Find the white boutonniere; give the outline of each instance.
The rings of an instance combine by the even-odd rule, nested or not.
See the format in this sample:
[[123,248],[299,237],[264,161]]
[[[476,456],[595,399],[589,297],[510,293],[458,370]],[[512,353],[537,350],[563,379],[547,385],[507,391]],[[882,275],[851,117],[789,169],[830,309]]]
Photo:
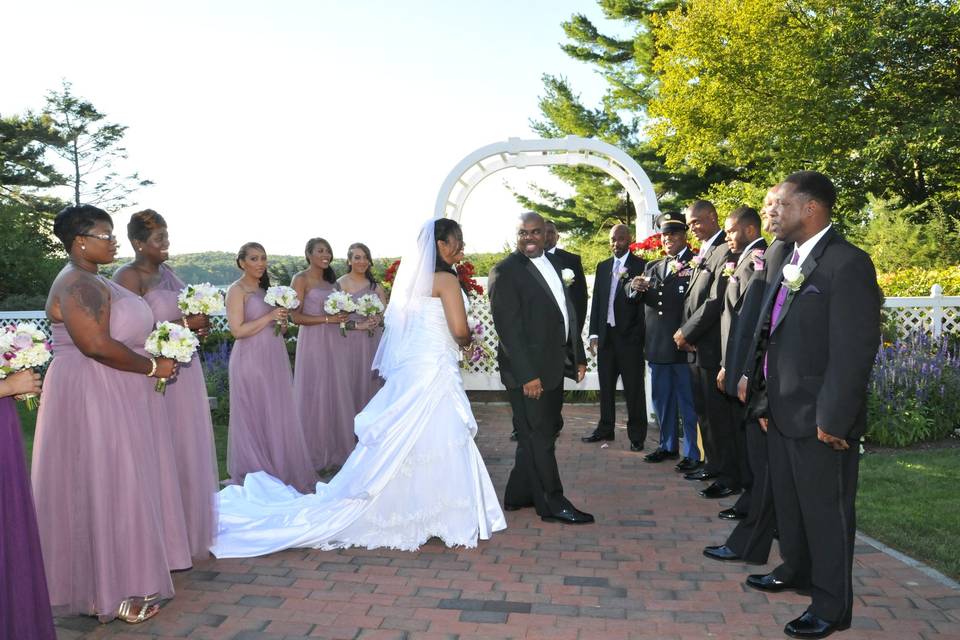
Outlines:
[[729,277],[733,276],[737,266],[735,262],[730,261],[725,263],[721,275],[724,277]]
[[619,268],[618,275],[618,279],[622,280],[628,277],[629,273],[627,268],[622,266],[620,267]]
[[789,264],[783,268],[783,278],[782,285],[787,287],[790,291],[795,292],[799,290],[803,283],[805,278],[799,265]]
[[561,269],[561,278],[564,286],[569,287],[573,283],[575,279],[575,275],[572,269],[568,268]]

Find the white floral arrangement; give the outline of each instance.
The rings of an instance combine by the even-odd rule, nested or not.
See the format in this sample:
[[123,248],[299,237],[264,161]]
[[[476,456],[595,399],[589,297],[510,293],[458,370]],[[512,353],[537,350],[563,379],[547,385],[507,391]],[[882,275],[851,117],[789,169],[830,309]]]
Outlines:
[[792,292],[798,291],[802,285],[805,279],[805,277],[799,265],[789,264],[783,267],[783,278],[782,285],[787,287]]
[[[156,328],[148,337],[145,343],[145,350],[153,356],[169,358],[182,363],[187,363],[191,361],[200,343],[195,334],[189,329],[181,325],[166,321],[156,323]],[[155,390],[164,394],[167,382],[165,378],[160,378],[155,385]]]
[[567,287],[571,286],[575,279],[575,274],[573,270],[569,268],[563,268],[561,271],[561,277],[563,284]]
[[[48,337],[36,324],[27,322],[9,326],[4,331],[0,332],[0,380],[19,371],[41,367],[51,360],[51,347]],[[32,411],[37,408],[36,394],[26,394],[18,398],[25,401],[27,408]]]
[[[342,313],[352,313],[357,311],[358,307],[351,294],[344,291],[334,291],[328,295],[324,305],[324,311],[329,315],[338,315]],[[342,322],[338,325],[342,336],[346,337],[346,322]]]
[[[380,314],[384,312],[384,306],[378,295],[374,293],[369,293],[359,297],[356,301],[357,308],[356,313],[361,316],[368,317]],[[369,336],[373,336],[374,333],[372,328],[368,328],[367,332]]]
[[223,293],[216,287],[207,282],[199,284],[193,284],[185,286],[178,295],[178,308],[186,315],[210,315],[224,311],[225,306]]
[[[290,310],[296,309],[301,305],[297,294],[295,290],[288,286],[277,285],[268,288],[265,295],[264,300],[267,304],[277,307],[281,307]],[[274,328],[274,334],[279,336],[281,328],[280,323],[275,323]]]

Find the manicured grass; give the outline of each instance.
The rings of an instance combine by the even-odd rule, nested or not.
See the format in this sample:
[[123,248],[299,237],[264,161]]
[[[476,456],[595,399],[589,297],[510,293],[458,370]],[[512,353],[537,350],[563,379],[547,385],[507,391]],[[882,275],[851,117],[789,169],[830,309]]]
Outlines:
[[960,448],[950,448],[877,453],[868,453],[861,461],[857,511],[858,528],[868,535],[916,559],[924,562],[955,579],[960,579],[960,553],[956,550],[960,542],[960,501],[957,496],[960,485]]

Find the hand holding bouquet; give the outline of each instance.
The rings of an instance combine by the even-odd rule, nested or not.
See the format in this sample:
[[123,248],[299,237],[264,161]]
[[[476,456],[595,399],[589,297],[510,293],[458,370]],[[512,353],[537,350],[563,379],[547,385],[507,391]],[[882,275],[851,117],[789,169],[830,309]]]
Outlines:
[[474,365],[485,360],[492,360],[495,356],[494,352],[486,343],[483,338],[485,330],[483,323],[478,321],[473,318],[468,316],[468,326],[471,332],[471,342],[462,349],[464,354],[460,364],[461,368],[468,370]]
[[367,330],[369,336],[373,336],[373,329],[376,325],[373,322],[373,317],[379,315],[384,311],[384,307],[378,295],[374,293],[369,293],[360,297],[356,302],[357,307],[356,312],[359,315],[370,319]]
[[[171,322],[158,322],[155,329],[148,337],[145,344],[145,350],[151,355],[169,358],[177,362],[186,363],[190,362],[200,342],[190,329]],[[155,386],[155,391],[165,393],[167,379],[160,377]]]
[[[352,296],[348,293],[343,291],[334,291],[328,296],[324,305],[324,311],[329,315],[338,315],[342,313],[352,313],[357,311],[358,307]],[[341,336],[346,337],[346,321],[339,324]]]
[[[272,286],[267,289],[264,301],[270,305],[289,310],[297,309],[300,305],[299,299],[295,290],[287,286]],[[279,335],[281,330],[281,323],[276,323],[274,329],[275,335]]]
[[[51,346],[46,335],[34,323],[21,323],[8,327],[0,333],[0,379],[6,378],[10,374],[29,369],[40,367],[46,364],[51,358]],[[27,408],[32,411],[37,406],[35,393],[27,393],[17,398],[25,400]]]

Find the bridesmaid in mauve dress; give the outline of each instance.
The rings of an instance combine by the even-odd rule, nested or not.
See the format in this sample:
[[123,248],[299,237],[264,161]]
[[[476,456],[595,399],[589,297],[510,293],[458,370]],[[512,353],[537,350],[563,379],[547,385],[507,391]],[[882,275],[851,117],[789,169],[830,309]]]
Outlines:
[[[348,356],[344,359],[347,364],[344,373],[350,382],[353,402],[353,415],[359,414],[383,385],[383,381],[371,367],[382,333],[382,314],[368,318],[352,313],[353,330],[347,332]],[[386,296],[382,286],[378,284],[371,271],[372,259],[369,248],[363,243],[353,243],[348,250],[348,272],[338,280],[337,288],[351,294],[355,300],[369,293],[377,295],[382,303],[386,304]]]
[[29,393],[41,393],[40,375],[28,370],[12,374],[0,381],[0,575],[8,578],[0,581],[0,637],[21,640],[55,640],[56,637],[45,576],[33,500],[26,465],[15,401],[11,396]]
[[339,323],[349,320],[349,314],[327,315],[324,310],[324,305],[336,282],[336,275],[331,265],[333,253],[329,243],[321,238],[312,238],[306,245],[305,253],[309,268],[296,274],[291,283],[302,302],[301,307],[292,313],[293,320],[299,326],[294,377],[294,394],[303,425],[305,438],[314,468],[319,471],[341,466],[357,444],[353,426],[355,413],[351,380],[340,373],[340,363],[348,360],[349,346],[339,332]]
[[279,321],[285,330],[288,310],[267,305],[264,299],[269,282],[266,251],[257,243],[246,243],[238,252],[237,265],[245,274],[228,289],[226,303],[229,327],[236,339],[229,362],[230,412],[228,435],[227,467],[233,484],[242,484],[246,473],[264,471],[304,493],[314,492],[317,478],[307,450],[299,414],[294,400],[292,373],[283,335],[275,335],[274,324]]
[[147,357],[142,347],[154,324],[149,304],[126,289],[97,275],[98,266],[112,262],[117,248],[111,220],[106,212],[88,205],[64,208],[55,218],[54,231],[71,258],[52,284],[45,311],[52,324],[53,358],[46,375],[44,397],[38,413],[32,469],[37,516],[53,614],[90,614],[106,621],[118,617],[128,622],[141,622],[160,611],[151,601],[174,596],[169,570],[190,560],[177,483],[172,445],[166,430],[166,419],[152,378],[174,379],[178,365],[170,359]]
[[[197,559],[208,558],[216,527],[215,505],[219,478],[206,385],[199,357],[195,357],[190,363],[181,364],[177,378],[168,385],[165,393],[159,397],[165,406],[177,464],[179,485],[191,557]],[[126,232],[136,252],[134,260],[117,270],[113,277],[116,282],[144,298],[152,309],[155,321],[169,321],[185,325],[202,337],[208,333],[209,319],[202,315],[184,316],[177,304],[179,292],[185,287],[184,283],[164,262],[168,259],[169,239],[165,220],[156,212],[148,209],[132,215]]]

